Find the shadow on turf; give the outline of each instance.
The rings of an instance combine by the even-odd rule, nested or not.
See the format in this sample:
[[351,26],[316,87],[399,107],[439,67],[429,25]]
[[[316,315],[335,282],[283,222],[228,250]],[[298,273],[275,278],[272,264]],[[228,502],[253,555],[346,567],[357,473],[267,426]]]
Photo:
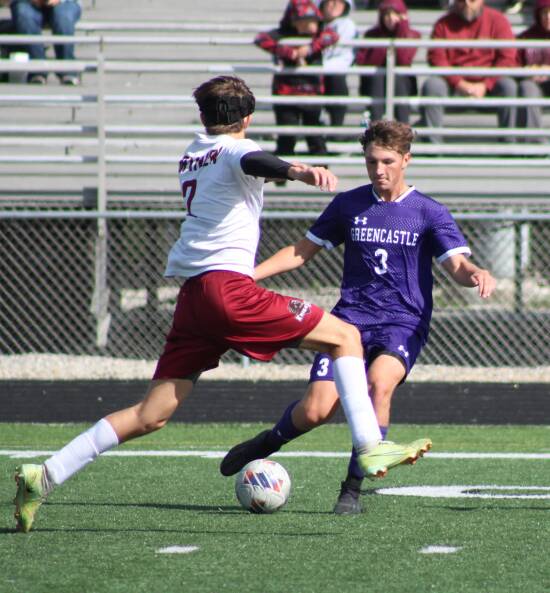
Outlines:
[[[209,513],[226,513],[242,515],[249,515],[242,507],[236,506],[175,505],[171,504],[138,503],[84,502],[46,502],[47,506],[67,506],[126,507],[155,508],[163,510],[178,510],[205,511]],[[46,528],[34,527],[32,533],[58,533],[63,532],[86,533],[147,533],[151,532],[166,533],[176,533],[219,534],[218,530],[208,531],[202,530],[162,529],[140,528],[119,528],[108,527],[86,528]],[[298,533],[281,532],[277,533],[270,530],[265,532],[266,535],[276,535],[282,537],[301,537],[305,536],[324,537],[335,533],[333,529],[326,532],[319,531],[307,533],[302,531]],[[285,514],[303,514],[332,515],[328,512],[290,511],[286,510]],[[0,528],[0,536],[20,533],[14,528]],[[239,535],[247,535],[249,531],[233,531],[228,533]]]
[[81,506],[88,507],[93,506],[116,507],[147,508],[163,510],[197,511],[212,512],[233,512],[237,511],[242,512],[242,508],[235,505],[230,506],[212,505],[175,504],[163,503],[146,503],[138,502],[134,503],[128,502],[72,502],[68,501],[64,502],[52,502],[48,501],[47,506]]
[[[117,502],[73,502],[69,501],[63,502],[53,502],[49,501],[45,504],[49,506],[94,506],[117,507],[123,508],[127,507],[136,508],[147,508],[163,510],[197,511],[202,512],[219,514],[220,512],[225,513],[236,513],[241,514],[246,511],[241,507],[236,505],[205,505],[183,504],[178,504],[138,502],[134,503],[125,502],[121,503]],[[285,513],[305,515],[332,515],[332,511],[320,511],[292,510],[286,509]]]

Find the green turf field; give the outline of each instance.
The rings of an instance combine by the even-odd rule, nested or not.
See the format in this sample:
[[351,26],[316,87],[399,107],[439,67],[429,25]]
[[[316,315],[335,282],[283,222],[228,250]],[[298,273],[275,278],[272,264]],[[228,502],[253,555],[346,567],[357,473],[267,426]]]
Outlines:
[[[134,452],[136,456],[104,456],[53,493],[38,515],[35,529],[29,534],[14,533],[11,501],[15,491],[12,473],[18,461],[14,450],[54,451],[84,428],[77,425],[0,425],[0,593],[407,593],[549,593],[550,587],[550,426],[510,427],[392,426],[391,437],[397,441],[425,435],[434,439],[434,453],[413,466],[392,470],[387,479],[365,485],[372,489],[418,486],[463,486],[447,497],[405,496],[372,492],[363,498],[365,511],[361,516],[337,517],[330,513],[347,465],[345,457],[276,457],[290,472],[293,483],[289,504],[275,515],[250,515],[239,507],[233,492],[233,480],[218,474],[219,458],[204,456],[165,456],[162,451],[224,451],[231,445],[256,433],[263,425],[171,425],[159,433],[121,447],[118,451]],[[299,439],[286,451],[346,452],[349,440],[346,426],[329,425]],[[518,457],[481,458],[464,454],[481,453],[519,453]],[[477,486],[471,498],[456,496],[466,490],[465,486]],[[181,553],[164,553],[160,550],[178,545]],[[444,452],[463,453],[455,458],[435,456]],[[485,486],[511,486],[506,491]]]

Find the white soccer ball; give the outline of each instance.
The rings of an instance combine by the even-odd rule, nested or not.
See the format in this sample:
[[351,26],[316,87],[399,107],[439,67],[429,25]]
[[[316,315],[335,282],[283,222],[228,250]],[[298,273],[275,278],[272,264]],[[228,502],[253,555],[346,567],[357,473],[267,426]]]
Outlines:
[[282,508],[287,501],[290,493],[291,483],[290,477],[284,467],[277,462],[267,459],[258,459],[247,464],[237,475],[235,486],[236,496],[243,508],[253,513],[273,513]]

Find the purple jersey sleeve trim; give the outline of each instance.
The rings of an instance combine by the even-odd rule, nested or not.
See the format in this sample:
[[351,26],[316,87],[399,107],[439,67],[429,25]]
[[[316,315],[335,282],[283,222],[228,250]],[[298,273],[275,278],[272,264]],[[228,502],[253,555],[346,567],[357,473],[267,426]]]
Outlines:
[[306,238],[318,245],[321,246],[325,247],[326,249],[330,250],[334,248],[334,246],[330,241],[321,239],[309,231],[307,231],[306,234]]
[[437,263],[441,263],[450,257],[457,254],[464,254],[470,256],[472,251],[466,246],[461,246],[463,247],[458,247],[450,250],[446,252],[440,256],[436,258]]

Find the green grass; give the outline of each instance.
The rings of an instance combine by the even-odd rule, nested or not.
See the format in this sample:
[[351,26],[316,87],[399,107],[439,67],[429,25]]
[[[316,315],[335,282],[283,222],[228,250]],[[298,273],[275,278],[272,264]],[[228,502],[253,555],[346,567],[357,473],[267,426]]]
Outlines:
[[[330,513],[348,462],[343,458],[279,458],[292,476],[293,486],[290,501],[282,511],[270,516],[249,515],[238,506],[233,491],[233,479],[223,478],[218,471],[219,460],[188,457],[103,457],[54,492],[37,517],[36,529],[28,535],[13,532],[13,470],[18,461],[0,455],[0,593],[38,593],[367,593],[487,593],[550,592],[550,563],[547,556],[550,537],[550,499],[440,498],[370,495],[364,497],[365,514],[339,518]],[[426,485],[483,485],[550,486],[549,460],[471,459],[431,459],[390,472],[389,478],[366,487]],[[396,440],[426,435],[434,440],[434,451],[550,452],[550,428],[541,426],[425,426],[395,425],[390,436]],[[172,425],[155,435],[124,445],[129,449],[183,449],[222,450],[260,430],[264,425]],[[56,449],[82,430],[83,426],[0,424],[0,449]],[[296,441],[287,450],[347,451],[349,439],[345,426],[328,425]],[[455,554],[422,554],[418,551],[429,544],[460,547]],[[181,555],[158,554],[157,549],[174,545],[199,547],[198,551]]]
[[[507,425],[500,426],[488,425],[424,425],[396,424],[391,426],[390,437],[397,441],[407,441],[420,436],[428,436],[433,440],[436,451],[537,452],[550,452],[550,426],[540,425],[527,426]],[[225,450],[243,438],[252,436],[262,429],[271,427],[267,424],[198,424],[170,423],[161,431],[125,444],[126,449],[192,449]],[[54,449],[60,447],[89,426],[84,424],[46,424],[0,423],[0,449]],[[346,451],[349,446],[349,432],[345,425],[333,423],[319,428],[290,443],[284,450],[303,450]]]

